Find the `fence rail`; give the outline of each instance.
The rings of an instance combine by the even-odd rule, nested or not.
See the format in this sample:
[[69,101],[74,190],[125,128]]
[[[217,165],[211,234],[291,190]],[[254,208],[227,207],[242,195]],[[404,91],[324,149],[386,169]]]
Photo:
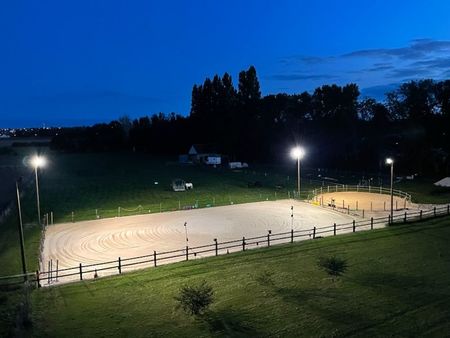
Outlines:
[[221,242],[215,239],[209,244],[193,247],[185,247],[181,249],[163,252],[154,251],[146,255],[126,258],[118,257],[118,259],[105,262],[86,264],[79,263],[77,266],[59,269],[58,262],[49,261],[47,270],[39,271],[31,273],[0,277],[0,285],[13,281],[20,282],[26,281],[34,283],[39,287],[43,285],[49,285],[60,282],[66,282],[98,277],[99,273],[108,272],[104,275],[120,274],[131,267],[135,269],[153,267],[163,264],[183,261],[210,256],[217,256],[234,252],[280,244],[291,243],[308,239],[315,239],[330,236],[335,236],[340,233],[344,233],[368,230],[373,230],[376,225],[381,225],[400,223],[450,215],[450,204],[428,209],[394,215],[393,219],[389,216],[366,219],[340,224],[334,224],[327,226],[308,229],[294,230],[278,233],[272,233],[270,229],[264,235]]
[[[319,195],[326,193],[339,192],[351,192],[349,191],[358,192],[364,192],[384,194],[390,194],[391,192],[390,188],[385,188],[381,186],[372,186],[354,185],[336,184],[334,185],[329,185],[324,187],[313,189],[311,192],[312,196],[311,200],[315,199]],[[393,189],[393,195],[408,200],[406,201],[411,201],[411,195],[401,190]]]

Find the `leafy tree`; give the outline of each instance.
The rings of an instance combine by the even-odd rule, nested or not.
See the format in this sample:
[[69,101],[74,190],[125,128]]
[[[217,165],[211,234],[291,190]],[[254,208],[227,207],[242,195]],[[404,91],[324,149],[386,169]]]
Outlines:
[[174,298],[179,302],[179,304],[186,313],[197,316],[204,314],[208,310],[209,306],[213,303],[214,299],[214,293],[212,287],[208,285],[206,281],[202,281],[200,284],[192,286],[184,286],[179,290],[179,295]]
[[317,265],[329,275],[331,276],[333,281],[340,276],[341,276],[346,272],[348,268],[348,264],[346,259],[340,258],[336,256],[331,256],[333,257],[321,258],[318,260]]

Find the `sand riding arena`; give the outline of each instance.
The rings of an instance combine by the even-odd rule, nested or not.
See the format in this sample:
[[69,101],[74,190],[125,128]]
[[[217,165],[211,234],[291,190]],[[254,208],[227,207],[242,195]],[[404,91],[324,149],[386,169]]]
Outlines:
[[[174,254],[186,247],[210,246],[217,242],[221,243],[219,255],[243,250],[241,245],[222,246],[228,242],[245,238],[255,247],[267,245],[267,234],[285,233],[288,243],[290,230],[304,232],[304,236],[295,240],[311,239],[311,229],[327,227],[334,224],[348,224],[355,220],[363,220],[362,216],[355,211],[363,208],[379,215],[388,216],[389,195],[363,192],[331,192],[316,196],[316,202],[310,203],[290,199],[274,201],[268,201],[199,209],[110,218],[72,223],[65,223],[48,226],[46,231],[44,244],[42,249],[40,271],[58,270],[57,274],[61,276],[66,272],[73,271],[73,278],[58,279],[53,271],[51,278],[52,282],[63,282],[94,277],[94,270],[99,277],[118,273],[116,269],[106,268],[104,264],[109,262],[115,266],[119,263],[119,272],[154,266],[151,255],[166,252],[170,255],[161,264],[184,260]],[[200,250],[196,252],[189,251],[189,260],[214,255],[214,251]],[[134,257],[142,257],[142,264],[125,264]],[[395,201],[399,207],[405,205],[404,199],[396,197]],[[351,232],[349,228],[338,233]],[[335,201],[334,207],[328,202]],[[385,223],[376,225],[382,227]],[[175,252],[172,257],[169,252]]]

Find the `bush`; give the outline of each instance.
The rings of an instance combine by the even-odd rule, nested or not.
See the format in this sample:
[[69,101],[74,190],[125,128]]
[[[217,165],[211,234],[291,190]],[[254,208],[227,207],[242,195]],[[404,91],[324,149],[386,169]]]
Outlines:
[[213,294],[214,293],[212,287],[207,284],[206,281],[202,281],[199,285],[191,286],[183,286],[180,290],[179,295],[175,298],[186,313],[197,316],[202,314],[206,312],[208,308],[214,301]]
[[347,271],[348,267],[347,260],[345,259],[334,256],[326,258],[320,258],[317,264],[321,268],[329,275],[332,277],[333,281],[338,277],[345,273]]

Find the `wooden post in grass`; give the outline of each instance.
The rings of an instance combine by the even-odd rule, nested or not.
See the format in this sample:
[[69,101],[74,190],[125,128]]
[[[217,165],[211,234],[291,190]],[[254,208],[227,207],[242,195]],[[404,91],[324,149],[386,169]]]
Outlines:
[[407,219],[407,212],[405,212],[404,215],[404,223],[406,223]]
[[353,223],[353,232],[355,232],[356,228],[355,221],[354,219],[352,223]]
[[373,217],[371,217],[371,230],[373,230]]
[[350,207],[349,204],[347,209],[348,215],[350,212]]
[[291,229],[291,243],[293,243],[294,239],[294,231],[295,230]]
[[157,254],[155,250],[153,253],[154,268],[155,267],[157,266]]
[[345,208],[344,200],[341,202],[343,202],[342,205],[342,209],[346,209]]
[[51,270],[50,265],[50,261],[48,261],[48,265],[47,276],[47,281],[49,285],[50,283],[50,268]]
[[82,267],[82,263],[79,263],[79,270],[80,280],[83,280]]
[[371,207],[370,205],[370,210],[373,211],[373,205],[372,200],[370,203]]
[[40,275],[38,270],[36,270],[36,279],[37,287],[39,288],[41,287],[40,280]]
[[314,227],[313,230],[313,239],[315,239],[316,233],[316,227]]
[[58,281],[59,266],[59,261],[57,258],[56,265],[56,281]]
[[358,211],[358,201],[356,201],[356,211]]
[[122,273],[121,264],[121,257],[118,257],[118,269],[120,275]]
[[242,240],[242,248],[244,252],[245,250],[245,243],[246,245],[245,241],[245,237],[243,237]]
[[391,220],[392,222],[391,218],[390,213],[388,216],[388,224],[391,225]]
[[187,262],[189,258],[188,257],[189,253],[188,252],[189,248],[188,250],[188,246],[186,246],[186,260]]
[[333,226],[333,235],[336,236],[336,223],[334,223]]
[[385,212],[386,210],[386,201],[384,201],[384,208],[383,206]]
[[270,240],[271,230],[268,230],[267,240],[267,244],[269,248],[270,246]]
[[218,256],[218,245],[217,238],[214,238],[215,246],[215,256]]
[[365,211],[363,208],[362,213],[362,218],[366,217],[365,216]]

